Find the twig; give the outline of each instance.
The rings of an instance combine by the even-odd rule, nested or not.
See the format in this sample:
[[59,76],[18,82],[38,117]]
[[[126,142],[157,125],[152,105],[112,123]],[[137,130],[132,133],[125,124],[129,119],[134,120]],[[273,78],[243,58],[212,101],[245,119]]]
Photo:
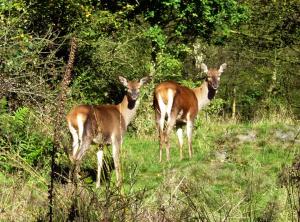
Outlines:
[[236,208],[244,201],[246,197],[243,197],[237,204],[230,209],[229,210],[222,221],[225,222],[230,215],[231,212]]

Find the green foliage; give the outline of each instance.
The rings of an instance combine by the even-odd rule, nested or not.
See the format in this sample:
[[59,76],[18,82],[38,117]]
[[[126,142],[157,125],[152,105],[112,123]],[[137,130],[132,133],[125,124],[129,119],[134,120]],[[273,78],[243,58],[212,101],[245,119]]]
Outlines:
[[74,31],[76,27],[81,24],[88,20],[90,15],[94,8],[91,1],[79,0],[73,1],[55,0],[51,2],[47,2],[40,0],[36,0],[28,2],[24,0],[20,0],[8,1],[4,0],[4,5],[9,6],[5,8],[8,15],[12,9],[23,12],[24,21],[22,22],[26,24],[25,29],[29,32],[33,32],[37,34],[43,35],[47,33],[49,29],[54,29],[55,32],[59,32],[63,35]]
[[299,69],[299,50],[297,44],[299,37],[298,20],[299,8],[295,0],[284,2],[264,2],[253,0],[241,3],[235,0],[225,1],[191,1],[187,2],[179,0],[149,1],[129,1],[99,2],[91,0],[62,1],[58,0],[50,2],[36,0],[29,3],[23,0],[5,1],[1,6],[1,38],[3,43],[0,52],[2,60],[0,67],[7,84],[4,93],[9,99],[9,105],[14,111],[19,106],[34,103],[40,105],[45,101],[54,101],[55,92],[63,70],[63,66],[68,54],[66,36],[76,35],[79,40],[74,75],[71,88],[72,103],[115,103],[120,101],[122,96],[122,88],[116,80],[120,74],[133,80],[149,74],[151,65],[155,65],[156,73],[154,79],[155,83],[170,79],[180,81],[197,77],[199,71],[196,67],[191,45],[195,42],[201,42],[200,54],[209,66],[216,66],[226,61],[229,65],[222,79],[219,97],[226,100],[225,111],[230,113],[234,86],[237,91],[237,112],[244,120],[253,118],[253,110],[265,108],[261,101],[266,101],[268,97],[280,97],[281,102],[298,112],[297,79],[293,71]]
[[168,53],[160,53],[157,55],[157,59],[158,67],[156,71],[155,77],[155,81],[158,82],[169,80],[178,80],[181,78],[182,70],[182,66],[183,66],[181,61],[170,54]]
[[16,110],[19,106],[33,104],[40,105],[46,101],[53,101],[53,94],[55,94],[56,85],[60,78],[61,68],[64,63],[61,58],[57,58],[56,55],[59,49],[60,45],[55,45],[55,41],[57,40],[57,36],[50,32],[42,36],[27,32],[25,28],[27,24],[24,15],[26,18],[26,9],[22,10],[19,8],[24,6],[21,1],[19,5],[17,1],[5,1],[1,9],[1,15],[9,14],[12,16],[1,16],[0,25],[1,23],[0,36],[1,42],[0,53],[1,61],[0,66],[1,74],[0,76],[2,89],[1,92],[1,99],[3,95],[9,98],[8,104],[12,110]]
[[80,44],[78,50],[78,60],[75,69],[76,77],[75,75],[72,91],[73,98],[78,101],[89,103],[115,103],[120,101],[122,96],[122,88],[118,81],[118,76],[121,75],[129,79],[138,79],[149,74],[150,48],[149,46],[150,42],[144,35],[145,29],[138,26],[133,22],[126,20],[123,14],[114,14],[108,11],[103,11],[99,10],[96,14],[91,15],[91,21],[90,25],[82,24],[78,32]]
[[152,95],[154,86],[154,82],[153,81],[144,86],[140,94],[141,101],[139,107],[137,111],[137,115],[129,126],[128,131],[129,135],[135,136],[138,137],[140,136],[145,137],[149,137],[156,133],[156,128],[154,120],[153,105],[153,99]]
[[8,104],[6,99],[5,98],[1,98],[0,101],[0,114],[5,114],[3,113],[7,112],[7,106]]
[[206,112],[210,115],[214,117],[217,117],[223,110],[224,112],[224,108],[226,104],[226,101],[221,98],[217,98],[213,100],[212,101],[205,109],[205,113]]
[[226,33],[228,28],[237,25],[241,22],[246,20],[248,16],[248,10],[246,6],[234,0],[226,1],[220,1],[216,0],[212,1],[192,1],[186,2],[179,0],[169,1],[171,0],[165,0],[163,1],[153,2],[147,4],[146,2],[141,3],[138,7],[143,8],[148,14],[147,20],[152,24],[156,24],[160,22],[162,28],[167,32],[169,37],[184,38],[189,38],[192,36],[201,36],[209,39],[216,30],[220,30],[220,34]]
[[[250,7],[252,15],[250,20],[248,21],[250,27],[246,28],[252,28],[251,23],[260,23],[265,25],[257,27],[256,26],[258,38],[254,38],[248,39],[254,44],[256,44],[256,47],[264,48],[275,47],[283,47],[297,43],[299,40],[299,22],[298,18],[300,14],[300,9],[298,0],[282,1],[278,1],[261,3],[257,0],[251,0],[248,4]],[[259,41],[260,38],[264,41]]]
[[298,83],[298,78],[292,70],[299,70],[299,46],[299,21],[295,18],[299,17],[300,13],[299,3],[296,7],[296,1],[271,1],[267,2],[254,0],[246,2],[251,13],[248,20],[236,30],[230,31],[235,35],[231,35],[226,48],[221,55],[230,58],[228,62],[231,74],[227,76],[222,77],[229,86],[227,90],[231,88],[231,92],[225,92],[225,88],[221,89],[223,97],[231,98],[233,93],[232,90],[235,86],[237,93],[237,111],[243,119],[249,119],[253,118],[253,114],[260,108],[259,112],[269,111],[264,104],[269,98],[273,98],[277,100],[289,110],[292,106],[295,111],[299,109],[296,104],[299,99],[296,92],[293,90]]
[[13,166],[10,161],[7,160],[5,152],[14,153],[18,155],[24,159],[29,165],[34,166],[38,166],[40,167],[48,162],[48,158],[47,156],[52,146],[51,139],[44,133],[39,132],[40,127],[37,123],[36,117],[30,109],[26,107],[21,107],[12,114],[6,112],[2,112],[0,116],[1,123],[0,125],[1,129],[0,144],[2,150],[0,159],[2,167],[8,170],[12,170]]
[[151,39],[152,41],[156,43],[159,48],[159,49],[163,50],[166,46],[167,42],[167,38],[165,34],[164,34],[162,29],[157,25],[154,26],[149,28],[150,29],[146,31],[145,35]]

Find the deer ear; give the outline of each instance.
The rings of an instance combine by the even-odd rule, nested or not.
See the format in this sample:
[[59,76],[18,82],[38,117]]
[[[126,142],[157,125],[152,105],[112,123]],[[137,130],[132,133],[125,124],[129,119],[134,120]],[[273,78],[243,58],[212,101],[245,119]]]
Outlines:
[[126,87],[128,86],[128,84],[127,79],[121,76],[119,76],[119,79],[122,84]]
[[228,64],[224,63],[220,66],[219,71],[220,76],[226,68],[228,66],[226,65]]
[[151,78],[152,77],[149,76],[141,78],[139,82],[140,82],[141,85],[148,83],[151,79]]
[[206,65],[207,64],[201,63],[201,66],[200,66],[204,73],[207,73],[208,71],[208,69]]

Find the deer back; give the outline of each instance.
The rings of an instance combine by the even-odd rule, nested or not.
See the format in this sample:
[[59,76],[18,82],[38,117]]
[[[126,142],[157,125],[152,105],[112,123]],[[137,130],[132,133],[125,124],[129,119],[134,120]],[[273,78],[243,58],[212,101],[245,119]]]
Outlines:
[[71,123],[74,128],[78,130],[78,121],[84,121],[84,127],[83,136],[88,136],[97,143],[105,142],[110,144],[111,136],[115,136],[116,138],[120,138],[124,133],[126,129],[124,118],[116,105],[99,105],[95,106],[89,105],[81,105],[75,107],[69,114],[67,117],[68,122]]
[[158,85],[155,90],[155,96],[157,100],[158,98],[158,94],[162,99],[164,103],[164,104],[168,104],[168,99],[169,94],[168,91],[172,91],[173,98],[172,112],[173,112],[177,115],[179,112],[182,119],[186,119],[188,114],[192,120],[197,115],[198,109],[198,104],[197,99],[193,91],[187,87],[181,85],[173,81],[167,81]]

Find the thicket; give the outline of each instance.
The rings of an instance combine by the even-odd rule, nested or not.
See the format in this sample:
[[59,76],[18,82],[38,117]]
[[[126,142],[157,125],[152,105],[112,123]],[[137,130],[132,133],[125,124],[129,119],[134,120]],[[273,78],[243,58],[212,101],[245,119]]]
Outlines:
[[228,1],[192,1],[188,3],[180,1],[139,2],[131,1],[98,2],[94,1],[53,1],[49,3],[42,1],[2,1],[1,6],[1,82],[3,86],[2,95],[8,98],[9,108],[15,110],[26,103],[35,103],[33,107],[45,105],[52,100],[62,75],[62,70],[68,55],[70,35],[77,36],[79,43],[73,81],[70,87],[70,97],[73,103],[119,102],[122,93],[116,81],[117,75],[121,74],[129,78],[136,78],[150,73],[150,68],[155,68],[154,84],[170,78],[188,84],[199,81],[201,74],[195,66],[194,44],[198,45],[198,56],[210,66],[217,66],[223,62],[228,62],[228,69],[222,79],[222,85],[218,96],[224,100],[224,112],[230,116],[232,100],[236,98],[237,112],[241,119],[252,119],[255,110],[269,111],[270,106],[283,106],[294,111],[295,116],[299,114],[297,87],[299,83],[297,70],[299,69],[299,5],[296,0],[267,2],[257,0],[238,2],[234,0]]

